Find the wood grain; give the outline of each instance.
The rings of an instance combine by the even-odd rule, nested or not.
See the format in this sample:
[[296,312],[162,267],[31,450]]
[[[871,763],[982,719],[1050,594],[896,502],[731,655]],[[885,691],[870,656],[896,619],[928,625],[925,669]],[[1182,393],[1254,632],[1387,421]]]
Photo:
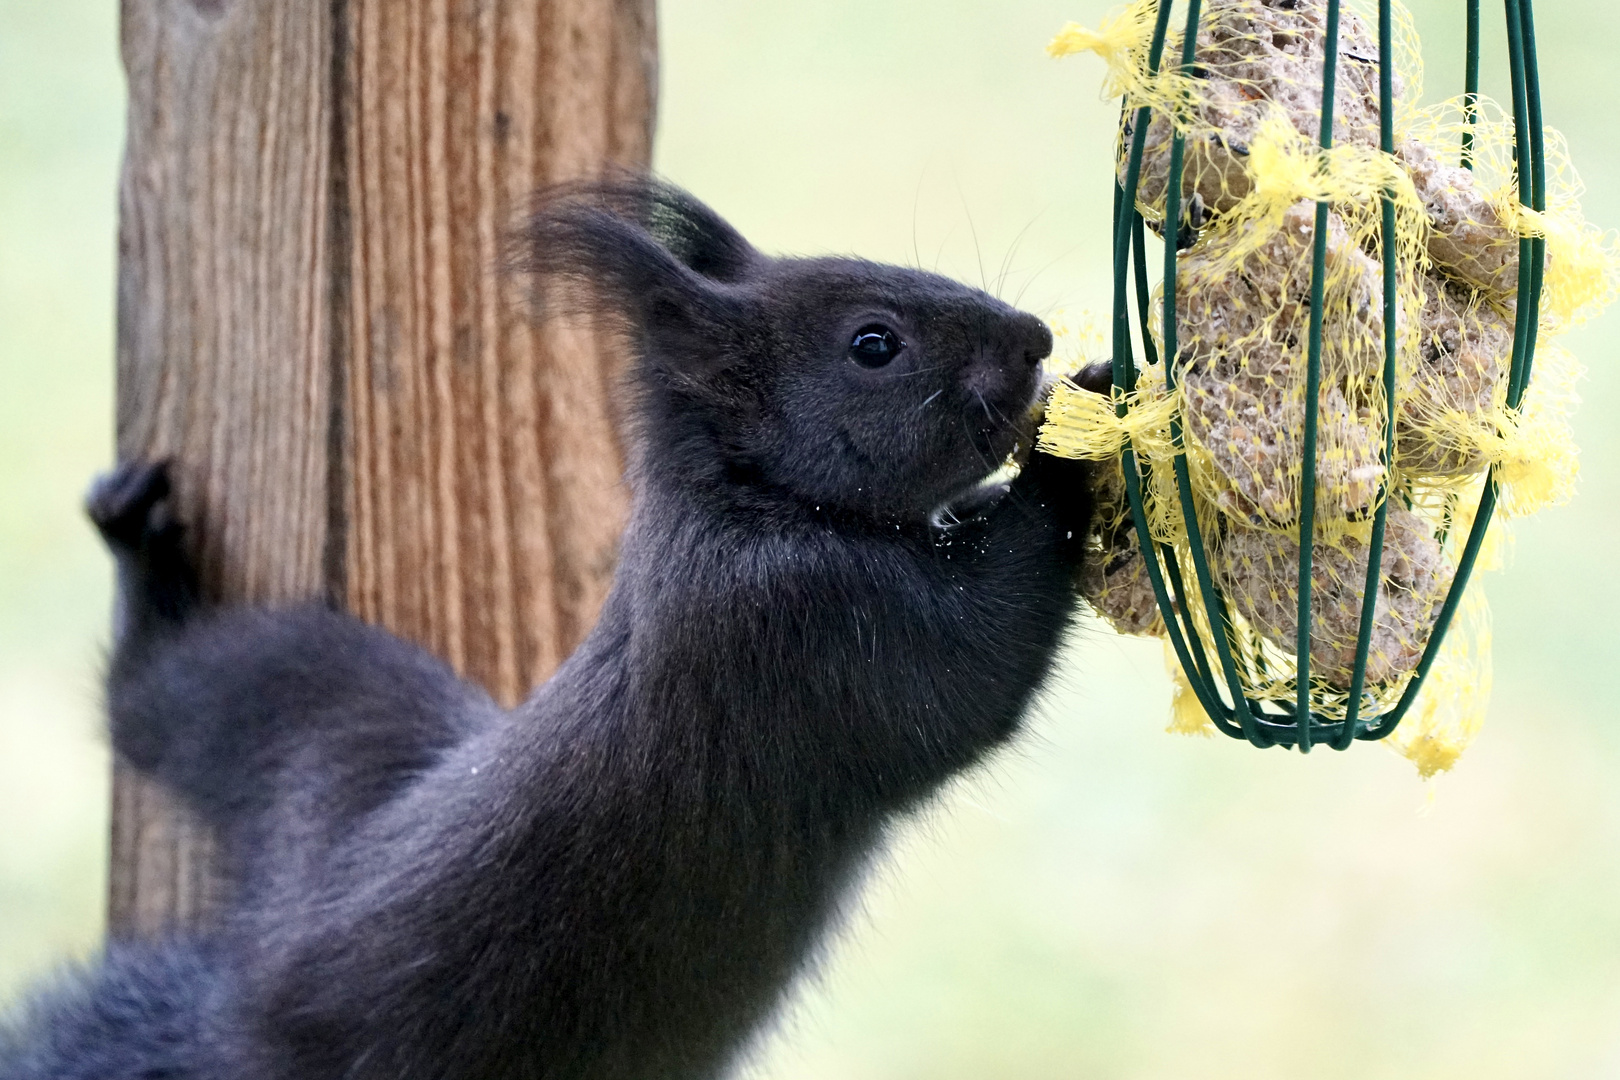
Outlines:
[[[424,644],[513,704],[546,677],[589,629],[607,587],[627,504],[614,412],[615,350],[589,331],[526,322],[517,285],[497,273],[504,239],[534,188],[617,164],[648,165],[657,70],[652,0],[124,0],[123,51],[130,88],[129,137],[120,195],[118,452],[175,459],[179,500],[212,597],[267,604],[319,596]],[[115,933],[144,933],[204,917],[216,899],[208,835],[170,799],[121,766],[116,768],[110,923]]]

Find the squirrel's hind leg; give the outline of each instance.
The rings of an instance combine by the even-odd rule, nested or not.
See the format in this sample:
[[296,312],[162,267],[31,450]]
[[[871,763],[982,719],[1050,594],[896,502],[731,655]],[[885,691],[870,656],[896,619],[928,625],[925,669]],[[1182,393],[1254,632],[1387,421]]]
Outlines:
[[147,650],[112,665],[106,687],[113,746],[134,766],[164,782],[221,828],[234,877],[255,878],[262,860],[313,859],[436,762],[444,751],[503,715],[485,693],[456,677],[450,667],[407,642],[341,613],[311,604],[279,609],[229,608],[208,610]]
[[433,763],[444,750],[502,714],[485,693],[458,678],[447,665],[408,642],[316,603],[277,608],[225,607],[203,603],[182,540],[184,530],[169,508],[169,474],[162,464],[127,463],[97,482],[87,501],[90,515],[117,558],[123,614],[107,675],[106,698],[113,746],[128,763],[165,783],[221,829],[235,875],[255,876],[262,852],[274,850],[310,859]]
[[184,529],[173,513],[168,462],[136,460],[123,463],[95,480],[86,498],[86,511],[117,561],[119,622],[117,630],[119,648],[146,644],[150,638],[179,627],[198,609],[200,598],[196,570],[184,546]]

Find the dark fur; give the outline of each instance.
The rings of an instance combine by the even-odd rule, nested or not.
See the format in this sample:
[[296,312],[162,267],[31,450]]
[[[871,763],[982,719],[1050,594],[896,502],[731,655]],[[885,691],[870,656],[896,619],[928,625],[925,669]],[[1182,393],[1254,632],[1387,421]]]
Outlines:
[[[723,1071],[777,1004],[890,823],[1008,738],[1046,675],[1073,608],[1070,580],[1090,510],[1079,468],[1037,456],[1006,492],[974,485],[1029,436],[1028,413],[1051,337],[1040,321],[937,275],[846,259],[768,259],[691,196],[653,182],[622,179],[545,198],[527,231],[523,267],[545,278],[586,284],[634,341],[634,506],[613,588],[591,636],[528,703],[508,714],[417,648],[327,609],[222,610],[199,606],[160,466],[126,464],[92,492],[91,512],[121,562],[125,615],[107,686],[117,750],[188,797],[222,832],[234,890],[220,927],[208,941],[113,947],[97,974],[40,1009],[0,1062],[3,1080],[123,1076],[292,1080],[711,1077]],[[851,335],[867,322],[890,324],[908,344],[898,360],[874,371],[849,359]],[[931,521],[951,503],[977,511],[947,531]]]

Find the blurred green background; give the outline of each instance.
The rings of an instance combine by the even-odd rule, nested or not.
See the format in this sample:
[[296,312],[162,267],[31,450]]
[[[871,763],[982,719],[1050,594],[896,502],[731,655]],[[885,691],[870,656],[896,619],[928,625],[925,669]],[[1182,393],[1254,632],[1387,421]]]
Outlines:
[[[1158,648],[1087,626],[1030,737],[898,834],[849,929],[751,1067],[757,1080],[799,1078],[1499,1078],[1620,1076],[1620,730],[1613,701],[1620,660],[1620,574],[1608,559],[1620,518],[1619,315],[1568,339],[1590,370],[1577,423],[1585,470],[1578,502],[1519,525],[1512,565],[1489,580],[1497,626],[1496,693],[1485,733],[1452,774],[1426,786],[1407,763],[1375,745],[1302,756],[1163,734],[1169,690]],[[1048,62],[1041,47],[1066,18],[1097,24],[1106,0],[830,0],[816,4],[663,0],[659,169],[704,196],[768,250],[849,253],[927,265],[995,286],[1037,312],[1105,307],[1108,158],[1115,106],[1097,99],[1101,65],[1089,58]],[[91,951],[102,928],[107,752],[99,732],[97,684],[111,573],[77,512],[80,489],[110,455],[115,182],[124,102],[112,0],[0,0],[0,1003],[63,957]],[[1565,0],[1539,12],[1547,119],[1565,132],[1588,186],[1588,217],[1620,225],[1620,159],[1612,95],[1620,6]],[[1461,2],[1425,0],[1414,9],[1425,40],[1431,92],[1460,88]],[[1490,10],[1487,67],[1501,67],[1500,13]]]

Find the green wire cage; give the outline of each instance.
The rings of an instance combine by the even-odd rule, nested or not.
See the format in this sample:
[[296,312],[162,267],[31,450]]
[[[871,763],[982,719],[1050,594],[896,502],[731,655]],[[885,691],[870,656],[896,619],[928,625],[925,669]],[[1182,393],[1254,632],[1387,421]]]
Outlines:
[[[1372,520],[1354,663],[1341,718],[1313,708],[1311,666],[1313,559],[1317,519],[1316,495],[1329,202],[1316,202],[1304,390],[1303,473],[1298,509],[1299,567],[1294,700],[1259,699],[1247,690],[1236,658],[1229,604],[1215,578],[1198,516],[1180,416],[1170,421],[1175,489],[1187,535],[1188,559],[1209,632],[1177,598],[1188,596],[1183,559],[1149,530],[1149,491],[1138,449],[1127,437],[1121,458],[1129,514],[1168,641],[1198,702],[1219,731],[1258,746],[1297,746],[1303,753],[1322,743],[1343,751],[1357,740],[1379,740],[1393,733],[1423,688],[1479,559],[1499,496],[1496,466],[1488,471],[1449,589],[1438,606],[1426,644],[1404,688],[1392,703],[1365,692],[1390,498],[1390,469],[1386,468]],[[1171,142],[1162,226],[1164,243],[1161,345],[1147,331],[1154,308],[1138,189],[1152,106],[1133,106],[1128,97],[1122,173],[1116,178],[1112,243],[1113,287],[1111,334],[1115,414],[1125,419],[1141,371],[1131,325],[1132,304],[1140,329],[1140,361],[1162,366],[1164,385],[1173,391],[1177,381],[1177,275],[1184,230],[1182,197],[1186,138],[1176,131]],[[1546,165],[1531,0],[1505,0],[1515,184],[1520,205],[1538,213],[1546,209]],[[1544,236],[1520,236],[1511,356],[1505,374],[1507,408],[1519,409],[1529,382],[1536,346],[1547,242]],[[1390,467],[1395,460],[1398,346],[1396,205],[1389,192],[1382,197],[1383,461]],[[1379,146],[1386,155],[1395,153],[1394,19],[1391,0],[1378,0],[1378,71]],[[1473,167],[1473,123],[1479,103],[1480,11],[1478,0],[1466,0],[1465,128],[1457,154],[1463,168]],[[1324,152],[1333,147],[1334,99],[1339,63],[1340,1],[1328,0],[1318,143]],[[1158,0],[1147,58],[1149,74],[1160,72],[1170,28],[1173,0]],[[1200,0],[1187,0],[1178,70],[1196,74]]]

